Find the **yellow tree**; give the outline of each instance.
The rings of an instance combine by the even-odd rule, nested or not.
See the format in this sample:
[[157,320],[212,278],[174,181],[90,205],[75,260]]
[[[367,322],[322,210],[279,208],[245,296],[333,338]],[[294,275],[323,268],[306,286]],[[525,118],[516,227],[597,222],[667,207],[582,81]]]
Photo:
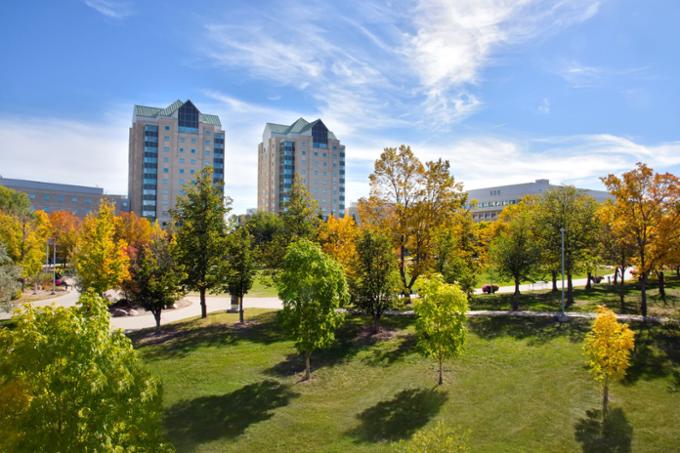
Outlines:
[[602,409],[603,417],[606,418],[608,408],[609,388],[610,381],[618,380],[624,377],[627,369],[630,365],[630,355],[634,345],[634,332],[625,324],[618,323],[614,312],[603,306],[597,308],[598,315],[594,322],[591,330],[586,336],[584,350],[587,357],[587,363],[595,380],[601,383],[603,390]]
[[602,250],[602,255],[604,259],[615,265],[616,269],[614,277],[614,285],[618,284],[621,312],[625,312],[625,270],[629,266],[632,256],[635,252],[635,246],[627,232],[625,223],[623,219],[617,216],[617,209],[609,199],[608,201],[600,205],[597,210],[597,215],[599,219],[600,229],[600,238],[599,242]]
[[126,250],[128,245],[123,239],[116,240],[114,205],[104,199],[100,205],[97,214],[89,214],[84,220],[77,239],[74,260],[75,269],[79,279],[80,288],[86,289],[90,288],[100,295],[110,289],[119,287],[123,281],[129,277],[129,258]]
[[0,211],[0,240],[5,244],[9,256],[13,262],[21,267],[22,290],[26,282],[31,280],[36,283],[46,257],[47,241],[51,233],[50,219],[44,211],[37,211],[33,213],[25,213],[17,215],[13,215]]
[[622,222],[622,233],[635,247],[635,256],[633,261],[639,278],[641,293],[641,315],[647,317],[647,285],[650,272],[658,267],[663,258],[666,247],[663,231],[676,231],[680,226],[680,180],[674,175],[669,173],[659,174],[643,163],[638,163],[635,169],[623,174],[621,178],[611,174],[602,180],[614,198],[614,216]]
[[349,277],[352,272],[353,266],[357,256],[356,241],[359,235],[359,231],[353,219],[349,216],[338,218],[330,216],[326,222],[320,224],[318,238],[324,252],[333,257],[342,267],[345,274]]

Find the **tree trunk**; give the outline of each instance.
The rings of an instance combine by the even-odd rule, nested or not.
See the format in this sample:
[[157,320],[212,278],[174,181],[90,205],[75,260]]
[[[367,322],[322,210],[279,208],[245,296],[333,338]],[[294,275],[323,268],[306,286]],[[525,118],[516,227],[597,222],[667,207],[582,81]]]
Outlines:
[[592,289],[592,283],[591,285],[592,278],[592,274],[589,270],[587,273],[587,282],[585,288],[588,290]]
[[202,319],[207,317],[207,310],[205,294],[206,296],[206,289],[204,288],[200,288],[199,291],[200,297],[201,315]]
[[442,385],[443,383],[443,361],[441,357],[439,357],[438,363],[439,361],[438,380],[438,385]]
[[552,283],[552,293],[555,294],[558,292],[557,279],[557,271],[553,270],[551,271]]
[[608,378],[609,377],[605,376],[603,386],[602,412],[603,417],[603,421],[607,418],[608,408],[608,390],[609,392],[608,383]]
[[242,294],[239,298],[239,321],[240,323],[244,323],[244,315],[243,302],[243,298]]
[[515,283],[515,291],[513,295],[512,304],[512,310],[516,312],[519,308],[520,288],[520,281],[518,277],[515,277],[514,281]]
[[658,277],[659,293],[659,295],[665,303],[666,302],[665,283],[664,273],[665,272],[661,271],[657,273]]
[[308,380],[310,379],[311,371],[311,366],[310,361],[311,363],[310,357],[311,359],[311,352],[306,350],[305,355],[305,373],[303,381],[304,380]]
[[615,272],[613,280],[613,284],[616,286],[618,283],[619,268],[617,266],[615,269]]
[[160,331],[161,314],[161,310],[156,310],[152,312],[156,323],[156,330],[155,328],[156,333],[159,333]]
[[567,271],[567,295],[566,306],[570,306],[573,305],[574,301],[573,294],[573,281],[571,271]]
[[680,266],[677,266],[676,269],[676,276],[679,277],[680,277]]
[[646,320],[647,314],[647,296],[646,292],[647,288],[647,272],[641,272],[640,275],[641,299],[641,314]]
[[[625,313],[626,309],[625,302],[625,267],[623,264],[620,268],[620,273],[621,279],[620,277],[619,293],[621,312]],[[619,268],[617,268],[617,273],[619,270]]]

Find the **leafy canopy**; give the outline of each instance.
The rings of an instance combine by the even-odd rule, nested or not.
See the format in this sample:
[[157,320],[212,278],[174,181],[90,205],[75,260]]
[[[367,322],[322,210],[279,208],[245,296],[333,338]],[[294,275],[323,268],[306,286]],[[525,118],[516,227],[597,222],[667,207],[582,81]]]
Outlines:
[[48,307],[36,309],[29,306],[16,318],[16,328],[0,330],[0,451],[164,451],[170,449],[162,442],[160,382],[146,371],[131,342],[120,330],[111,331],[106,303],[102,298],[90,292],[82,295],[77,307]]
[[349,298],[346,280],[339,264],[322,252],[318,245],[306,239],[301,239],[289,245],[283,264],[283,270],[277,279],[279,296],[283,302],[282,316],[286,327],[293,337],[297,351],[307,353],[316,349],[330,346],[335,339],[334,331],[342,319],[342,314],[336,310],[345,305]]
[[414,301],[414,309],[416,316],[416,330],[418,338],[418,345],[422,353],[426,356],[440,360],[457,356],[462,352],[467,337],[466,316],[468,309],[468,302],[466,294],[456,285],[445,283],[443,277],[439,274],[434,274],[428,278],[424,278],[418,283],[417,288],[420,298]]
[[129,257],[127,253],[127,243],[123,240],[116,240],[114,205],[103,199],[96,214],[89,214],[84,220],[77,239],[74,257],[74,266],[79,280],[79,284],[82,289],[91,289],[99,295],[110,289],[117,288],[129,277]]
[[619,323],[613,311],[601,305],[597,310],[598,315],[593,324],[591,331],[586,335],[584,349],[587,359],[587,363],[594,378],[599,382],[607,380],[618,380],[624,377],[627,369],[630,365],[630,357],[634,344],[634,332],[625,324]]

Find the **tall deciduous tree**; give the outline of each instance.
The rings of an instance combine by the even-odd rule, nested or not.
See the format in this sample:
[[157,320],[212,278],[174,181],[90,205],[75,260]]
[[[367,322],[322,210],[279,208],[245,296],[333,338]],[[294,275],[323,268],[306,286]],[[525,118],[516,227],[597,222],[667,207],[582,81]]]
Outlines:
[[69,308],[60,307],[28,308],[16,318],[16,328],[0,330],[0,451],[169,451],[172,447],[163,443],[160,419],[162,410],[160,382],[149,374],[138,357],[129,338],[120,330],[111,331],[106,302],[92,293],[82,295],[78,306]]
[[252,237],[247,228],[243,227],[239,227],[228,235],[226,243],[226,259],[224,263],[225,283],[224,287],[232,296],[237,298],[239,303],[239,322],[244,323],[243,297],[251,289],[255,276],[256,269],[255,262]]
[[186,273],[185,286],[189,289],[198,291],[200,296],[201,316],[207,318],[206,291],[217,291],[223,286],[224,276],[221,271],[222,263],[225,257],[226,218],[231,200],[227,197],[226,202],[219,187],[213,183],[212,169],[206,166],[197,177],[195,185],[191,186],[186,194],[177,198],[176,208],[171,211],[176,231],[176,237],[177,245],[176,250],[178,263],[184,268]]
[[81,222],[79,218],[69,211],[55,211],[48,214],[52,228],[52,233],[53,237],[56,242],[56,251],[57,259],[65,264],[69,262],[75,249],[79,227]]
[[277,280],[279,296],[283,302],[282,318],[287,329],[294,338],[296,349],[305,356],[305,379],[309,379],[311,370],[310,357],[314,350],[330,346],[335,339],[334,330],[339,326],[343,315],[336,310],[345,305],[349,298],[346,281],[341,266],[322,251],[319,245],[306,239],[300,239],[289,245],[283,264],[283,269]]
[[353,262],[351,285],[353,303],[368,313],[373,319],[374,332],[379,329],[379,321],[384,311],[389,309],[394,300],[395,292],[398,287],[398,278],[396,274],[396,259],[394,255],[394,249],[389,236],[379,231],[367,229],[356,239],[356,256]]
[[284,237],[284,225],[280,216],[274,213],[263,211],[259,211],[248,218],[245,225],[252,237],[252,242],[254,247],[256,260],[259,266],[266,268],[275,268],[281,263],[285,254]]
[[359,206],[362,221],[380,227],[393,233],[393,241],[398,251],[399,273],[404,292],[409,295],[417,278],[432,265],[432,244],[435,232],[440,225],[446,224],[451,215],[464,204],[465,200],[461,184],[455,182],[451,175],[449,162],[441,160],[427,162],[424,166],[408,146],[401,145],[398,150],[394,148],[386,148],[375,163],[374,173],[370,175],[371,193],[369,199],[361,201]]
[[603,259],[615,265],[614,285],[618,286],[621,312],[625,312],[625,272],[629,265],[631,258],[635,252],[634,243],[630,240],[632,239],[626,232],[626,228],[622,218],[617,216],[617,210],[610,199],[608,201],[599,206],[597,211],[600,227],[600,237],[599,242]]
[[354,263],[357,258],[357,247],[356,242],[359,236],[359,231],[353,219],[349,215],[339,219],[331,215],[327,221],[320,224],[318,238],[324,252],[333,257],[343,268],[347,277],[350,281]]
[[549,265],[550,269],[559,268],[561,251],[561,229],[564,228],[564,265],[567,276],[567,305],[573,304],[573,274],[576,268],[595,253],[599,228],[598,219],[596,215],[597,203],[592,197],[571,186],[564,186],[550,189],[537,199],[535,205],[535,220],[534,229],[536,239],[540,245],[543,258],[549,256]]
[[92,289],[96,294],[101,294],[110,289],[118,288],[129,276],[129,258],[126,250],[128,245],[122,240],[115,240],[115,226],[114,205],[103,199],[96,214],[88,214],[84,220],[79,232],[74,253],[74,265],[78,278],[79,285],[83,290]]
[[31,202],[27,194],[22,192],[19,192],[4,186],[0,186],[0,211],[13,216],[19,217],[29,215],[31,208]]
[[446,284],[440,274],[433,274],[430,278],[424,279],[417,285],[420,298],[415,301],[414,306],[416,317],[416,328],[419,349],[425,356],[435,358],[438,363],[438,385],[443,384],[443,360],[459,355],[462,351],[467,337],[466,316],[468,308],[467,295],[456,285]]
[[522,201],[518,204],[509,206],[502,211],[498,221],[498,226],[495,237],[491,241],[489,253],[491,262],[499,275],[513,279],[515,287],[512,303],[513,310],[519,310],[520,286],[521,280],[530,279],[539,263],[540,251],[534,238],[531,208]]
[[485,258],[487,245],[483,237],[483,226],[473,220],[471,213],[467,210],[460,210],[454,215],[449,223],[438,230],[433,244],[434,252],[434,270],[442,275],[447,283],[457,283],[467,295],[470,301],[478,280],[478,276]]
[[175,244],[173,238],[163,231],[157,231],[148,244],[142,245],[136,252],[130,263],[130,278],[124,282],[123,287],[126,294],[132,302],[140,305],[152,313],[156,322],[156,332],[160,331],[161,314],[164,309],[171,308],[184,294],[183,282],[185,274],[181,266],[177,263],[174,251]]
[[316,201],[311,195],[298,175],[296,174],[287,200],[284,204],[281,216],[285,236],[289,242],[302,238],[315,240],[317,235],[319,225],[321,222],[320,216],[321,214]]
[[621,178],[612,174],[602,179],[609,191],[615,198],[613,210],[616,218],[620,219],[623,236],[635,246],[635,255],[633,260],[640,284],[641,294],[641,315],[647,317],[647,287],[649,275],[662,261],[668,245],[664,243],[664,235],[659,233],[665,229],[677,231],[680,226],[680,179],[671,173],[658,174],[643,163],[638,163],[635,169],[623,174]]
[[625,324],[619,324],[613,311],[601,305],[597,310],[598,315],[594,322],[591,330],[586,336],[584,350],[588,360],[588,365],[595,380],[601,383],[603,388],[602,412],[605,419],[608,411],[609,389],[609,382],[623,378],[630,363],[630,354],[634,347],[634,332]]

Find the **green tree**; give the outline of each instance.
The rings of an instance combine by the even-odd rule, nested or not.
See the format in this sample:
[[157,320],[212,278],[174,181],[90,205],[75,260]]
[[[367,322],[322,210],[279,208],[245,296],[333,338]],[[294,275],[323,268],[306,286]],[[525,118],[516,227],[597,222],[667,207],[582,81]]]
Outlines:
[[160,332],[160,326],[162,310],[172,307],[185,293],[182,283],[184,279],[184,271],[178,263],[173,252],[175,245],[173,239],[163,232],[157,232],[151,242],[138,249],[130,264],[130,277],[123,285],[124,291],[131,301],[142,306],[146,310],[152,313],[156,322],[156,332]]
[[565,186],[552,188],[536,199],[533,229],[543,257],[548,256],[550,261],[546,263],[551,270],[559,269],[561,252],[561,228],[564,228],[564,265],[567,278],[567,305],[573,304],[573,273],[597,252],[599,225],[597,214],[597,202],[590,196],[572,186]]
[[256,270],[252,242],[252,237],[247,228],[243,227],[239,227],[228,235],[226,243],[226,256],[224,274],[225,272],[225,283],[224,287],[229,293],[233,297],[237,298],[239,303],[239,322],[244,323],[243,296],[251,289],[255,275]]
[[96,214],[89,214],[84,220],[79,232],[73,257],[75,270],[78,276],[79,286],[84,290],[91,289],[100,295],[109,289],[118,288],[129,276],[129,258],[127,252],[127,242],[115,239],[115,226],[114,205],[103,199]]
[[289,243],[300,238],[315,240],[317,235],[318,229],[321,222],[320,213],[316,200],[312,197],[307,188],[296,173],[290,192],[288,201],[284,203],[284,208],[281,217],[283,224],[283,232]]
[[9,304],[16,294],[20,287],[19,283],[20,271],[14,264],[7,254],[5,246],[0,243],[0,306],[7,308],[9,308]]
[[353,303],[368,313],[373,318],[374,331],[378,331],[380,318],[384,311],[390,308],[394,300],[395,291],[398,287],[398,280],[396,274],[396,260],[394,254],[394,248],[389,237],[381,232],[366,229],[356,241],[356,257],[351,282]]
[[0,186],[0,210],[10,215],[18,217],[29,215],[31,210],[31,202],[27,194],[22,192],[19,192],[4,186]]
[[458,356],[462,351],[467,337],[466,316],[468,309],[467,295],[456,285],[445,283],[441,274],[434,274],[428,278],[424,278],[416,287],[420,296],[414,303],[414,309],[416,316],[416,331],[418,339],[418,347],[424,356],[436,359],[438,364],[438,385],[443,384],[443,360]]
[[111,331],[106,301],[92,292],[82,295],[77,307],[47,307],[35,309],[29,306],[16,319],[16,328],[0,330],[0,450],[54,452],[77,451],[162,451],[171,449],[161,438],[163,430],[160,421],[162,408],[160,382],[147,372],[129,340],[121,330]]
[[284,225],[280,216],[274,213],[263,211],[259,211],[248,218],[245,225],[251,235],[255,253],[255,258],[259,266],[266,268],[274,268],[280,265],[285,254],[284,235]]
[[591,331],[586,335],[584,349],[587,359],[587,363],[595,380],[602,384],[603,392],[602,409],[603,417],[606,418],[608,409],[609,389],[609,382],[623,378],[630,363],[630,354],[634,347],[634,332],[625,324],[620,324],[617,320],[614,312],[603,306],[597,308],[598,315],[593,324]]
[[519,310],[520,286],[521,280],[530,279],[539,262],[540,252],[532,234],[532,218],[528,206],[521,202],[519,204],[506,207],[502,212],[499,218],[499,223],[495,237],[491,241],[489,252],[491,262],[498,273],[501,277],[514,279],[515,288],[512,303],[512,310]]
[[178,263],[186,270],[184,283],[187,289],[199,291],[202,318],[207,317],[206,291],[217,291],[223,286],[224,276],[222,272],[222,263],[225,258],[226,216],[230,209],[231,199],[224,199],[221,189],[213,183],[212,168],[206,167],[199,174],[194,185],[188,188],[186,195],[177,198],[176,208],[171,211],[176,230],[176,251]]
[[347,303],[349,296],[346,281],[341,266],[322,251],[319,245],[306,239],[299,239],[289,245],[283,264],[283,269],[277,280],[278,292],[283,304],[282,318],[287,329],[295,340],[296,350],[305,356],[305,380],[309,379],[311,370],[310,361],[311,353],[316,349],[329,347],[335,339],[334,331],[344,317],[336,310]]

